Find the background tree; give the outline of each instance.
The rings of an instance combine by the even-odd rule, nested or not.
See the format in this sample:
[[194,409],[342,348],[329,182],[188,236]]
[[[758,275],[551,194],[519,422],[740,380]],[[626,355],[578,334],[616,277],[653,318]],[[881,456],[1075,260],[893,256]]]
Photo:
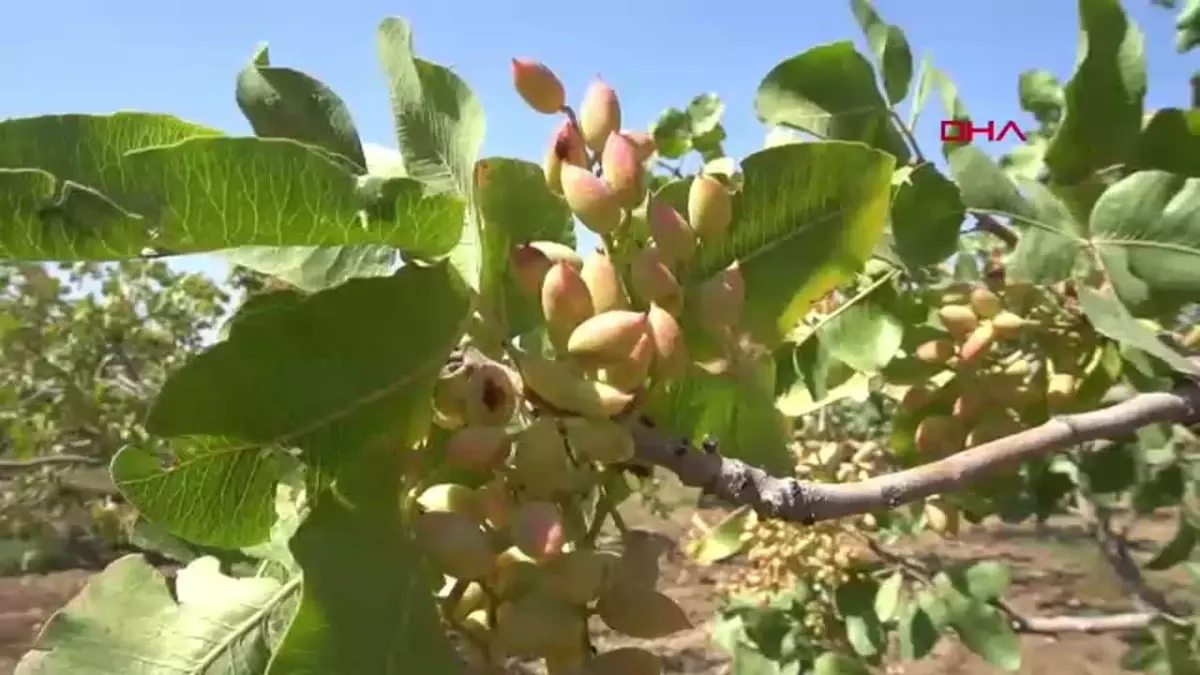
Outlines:
[[[26,564],[70,564],[72,555],[94,558],[120,539],[110,519],[99,516],[112,510],[110,500],[119,496],[107,475],[107,464],[121,447],[147,438],[142,422],[154,393],[169,373],[213,338],[229,301],[229,294],[205,275],[174,271],[163,260],[131,260],[118,263],[4,264],[0,269],[0,433],[0,536],[9,540],[8,552],[36,553]],[[88,545],[67,550],[66,545],[82,536]],[[96,531],[97,522],[108,529]]]

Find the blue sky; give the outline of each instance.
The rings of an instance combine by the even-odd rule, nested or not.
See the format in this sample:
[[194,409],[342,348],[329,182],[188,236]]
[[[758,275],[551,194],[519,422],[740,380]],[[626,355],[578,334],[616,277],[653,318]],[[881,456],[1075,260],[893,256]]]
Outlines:
[[[202,4],[142,0],[63,0],[10,3],[2,12],[9,28],[0,44],[0,118],[55,112],[101,113],[132,109],[167,112],[237,134],[250,133],[233,100],[233,79],[259,41],[269,42],[273,64],[299,68],[324,80],[348,102],[363,140],[394,147],[386,89],[375,55],[374,29],[382,16],[401,15],[412,21],[419,55],[453,67],[474,88],[489,116],[485,153],[540,161],[553,121],[527,109],[510,87],[509,59],[528,55],[550,65],[568,85],[569,96],[576,105],[590,77],[600,73],[621,96],[626,127],[646,128],[664,107],[685,105],[696,93],[715,92],[726,101],[727,150],[737,158],[761,147],[765,130],[754,118],[752,100],[758,82],[776,62],[821,43],[862,37],[845,0],[703,2],[675,0],[615,0],[568,3],[536,0],[509,3],[454,0],[386,3],[375,0],[208,0]],[[1069,0],[876,0],[883,18],[904,28],[917,56],[925,53],[958,84],[962,98],[975,118],[1029,122],[1019,109],[1016,92],[1018,74],[1028,68],[1046,68],[1065,81],[1074,65],[1077,39],[1076,3]],[[1147,108],[1187,105],[1188,78],[1197,61],[1173,53],[1173,12],[1151,7],[1149,0],[1125,0],[1126,10],[1146,34],[1150,87]],[[917,134],[927,153],[936,154],[940,106],[934,101]],[[180,266],[224,276],[223,264],[195,256]]]

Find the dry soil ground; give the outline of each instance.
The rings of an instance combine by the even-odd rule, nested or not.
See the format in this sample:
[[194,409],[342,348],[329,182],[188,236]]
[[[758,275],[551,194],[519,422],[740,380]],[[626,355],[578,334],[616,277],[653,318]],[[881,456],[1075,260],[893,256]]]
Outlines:
[[[996,524],[968,528],[956,542],[932,538],[915,544],[914,551],[935,551],[945,560],[994,559],[1008,562],[1015,578],[1010,598],[1015,606],[1032,614],[1055,614],[1127,609],[1117,579],[1107,570],[1079,523],[1063,517],[1036,532],[1032,527],[1015,527]],[[677,548],[671,547],[663,563],[662,589],[686,609],[697,628],[669,639],[645,645],[664,656],[669,674],[721,675],[727,672],[727,658],[709,640],[707,626],[716,605],[713,570],[691,566]],[[83,569],[48,574],[0,579],[0,675],[8,675],[44,621],[85,583],[91,572]],[[1117,664],[1125,646],[1114,636],[1073,635],[1056,640],[1040,637],[1024,637],[1024,673],[1040,675],[1078,675],[1122,672]],[[1000,672],[950,640],[942,640],[933,655],[919,662],[898,664],[889,669],[889,675],[924,675],[945,674],[980,675]],[[664,541],[677,542],[693,511],[685,506],[675,510],[676,515],[666,521],[645,515],[632,505],[625,514],[634,526],[662,532]],[[1143,523],[1134,533],[1138,547],[1149,550],[1170,537],[1173,525],[1166,519]],[[1171,574],[1153,579],[1158,584],[1182,587],[1187,581]],[[600,640],[603,646],[615,646],[632,642],[602,633]],[[712,509],[702,515],[712,523],[721,515]],[[682,494],[674,499],[695,504],[693,495]]]

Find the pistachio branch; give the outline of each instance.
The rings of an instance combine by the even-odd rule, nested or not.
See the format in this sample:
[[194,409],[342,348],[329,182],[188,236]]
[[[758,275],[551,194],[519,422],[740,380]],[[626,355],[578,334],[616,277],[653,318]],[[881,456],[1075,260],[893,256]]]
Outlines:
[[677,436],[669,435],[640,420],[631,423],[638,461],[673,471],[686,486],[700,488],[733,505],[749,505],[761,516],[806,524],[889,509],[938,494],[957,491],[1007,467],[1083,443],[1126,435],[1144,426],[1156,423],[1193,423],[1200,420],[1200,383],[1188,382],[1171,392],[1142,393],[1110,407],[1082,413],[1057,417],[1040,426],[975,447],[931,463],[858,482],[831,484],[776,477],[739,460],[722,457],[719,453],[696,450]]

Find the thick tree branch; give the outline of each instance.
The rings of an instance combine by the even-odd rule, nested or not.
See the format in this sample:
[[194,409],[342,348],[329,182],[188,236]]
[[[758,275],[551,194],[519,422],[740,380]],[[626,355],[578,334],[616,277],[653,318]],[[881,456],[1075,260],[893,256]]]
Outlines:
[[1003,468],[1087,442],[1122,436],[1152,423],[1191,423],[1200,420],[1200,385],[1190,381],[1172,392],[1144,393],[1111,407],[1055,418],[1043,425],[963,451],[929,464],[855,483],[827,484],[776,477],[743,462],[700,450],[641,421],[631,422],[638,461],[672,470],[686,486],[700,488],[734,505],[750,505],[760,516],[809,523],[888,509],[938,494],[955,491],[983,479]]

